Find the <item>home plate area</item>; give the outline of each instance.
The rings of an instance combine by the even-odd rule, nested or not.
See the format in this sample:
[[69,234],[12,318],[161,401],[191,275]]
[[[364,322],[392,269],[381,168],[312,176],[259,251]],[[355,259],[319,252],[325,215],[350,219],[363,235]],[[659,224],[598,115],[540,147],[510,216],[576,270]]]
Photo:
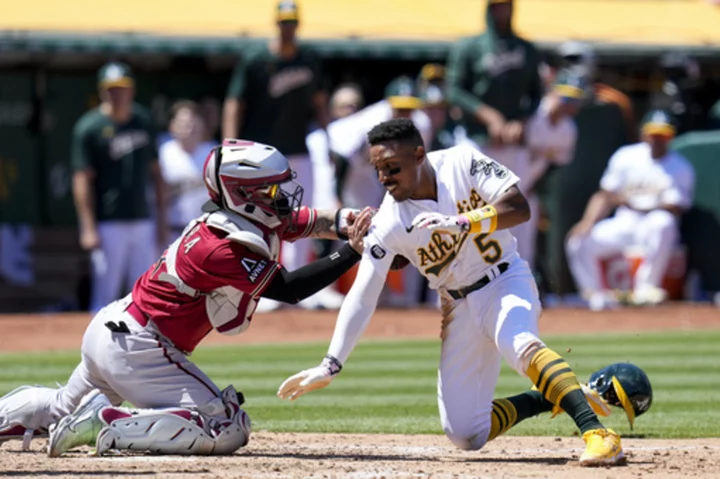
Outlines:
[[633,478],[651,475],[655,478],[700,477],[720,477],[720,464],[717,459],[720,448],[720,439],[659,440],[626,438],[623,442],[629,463],[623,467],[588,469],[580,467],[577,460],[583,449],[581,438],[541,437],[502,437],[493,441],[480,451],[462,451],[455,448],[444,436],[415,435],[271,433],[260,431],[255,433],[249,445],[234,455],[222,457],[125,455],[97,457],[91,456],[89,449],[53,459],[45,456],[45,440],[34,440],[31,452],[20,452],[21,443],[17,441],[6,442],[0,449],[0,477],[82,477],[105,478],[117,477],[222,478],[324,478],[427,478],[442,479],[485,478]]

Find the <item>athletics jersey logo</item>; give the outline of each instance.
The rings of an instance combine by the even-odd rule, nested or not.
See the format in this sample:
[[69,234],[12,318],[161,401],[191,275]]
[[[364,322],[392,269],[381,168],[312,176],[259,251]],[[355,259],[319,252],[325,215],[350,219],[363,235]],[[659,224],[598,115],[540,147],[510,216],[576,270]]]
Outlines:
[[480,160],[473,158],[470,170],[470,175],[474,176],[478,173],[482,172],[484,175],[489,176],[493,173],[498,179],[503,179],[507,177],[509,172],[506,167],[487,157],[483,157]]
[[269,95],[273,98],[281,97],[290,91],[308,84],[313,80],[314,76],[312,70],[307,67],[294,67],[292,68],[286,68],[271,76],[269,84]]

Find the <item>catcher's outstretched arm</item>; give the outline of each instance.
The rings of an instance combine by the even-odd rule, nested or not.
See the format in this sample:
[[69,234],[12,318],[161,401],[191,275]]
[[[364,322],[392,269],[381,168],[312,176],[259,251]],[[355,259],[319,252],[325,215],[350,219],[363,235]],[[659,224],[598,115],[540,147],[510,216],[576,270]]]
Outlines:
[[281,267],[261,296],[290,304],[295,304],[328,286],[337,280],[354,265],[361,257],[349,244],[345,244],[339,251],[315,261],[294,271],[288,271]]

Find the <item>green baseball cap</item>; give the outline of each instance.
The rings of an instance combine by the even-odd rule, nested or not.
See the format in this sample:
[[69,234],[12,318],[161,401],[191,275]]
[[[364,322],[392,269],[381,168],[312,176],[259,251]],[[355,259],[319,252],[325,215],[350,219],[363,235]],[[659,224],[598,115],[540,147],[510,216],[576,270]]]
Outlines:
[[120,62],[112,62],[102,66],[98,72],[98,84],[102,89],[106,89],[114,87],[122,87],[129,88],[134,86],[134,77],[129,66]]
[[286,21],[290,21],[299,22],[299,10],[298,6],[296,2],[292,0],[280,0],[277,5],[277,11],[276,20],[279,22]]
[[390,104],[393,109],[417,109],[423,107],[423,102],[418,96],[415,90],[415,83],[410,77],[402,76],[391,81],[387,86],[385,90],[385,98]]
[[655,109],[649,111],[642,120],[642,125],[641,130],[643,134],[654,135],[675,136],[676,132],[675,122],[672,116],[664,110]]

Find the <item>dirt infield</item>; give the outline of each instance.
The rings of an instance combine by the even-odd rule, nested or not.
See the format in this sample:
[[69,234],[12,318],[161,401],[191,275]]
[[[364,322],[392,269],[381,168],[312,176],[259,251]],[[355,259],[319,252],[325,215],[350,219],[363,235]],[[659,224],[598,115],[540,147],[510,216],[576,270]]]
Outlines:
[[[249,445],[233,456],[221,458],[129,456],[94,458],[81,451],[59,459],[48,459],[43,452],[44,440],[35,440],[32,452],[21,453],[18,440],[0,445],[0,477],[84,477],[102,478],[121,477],[218,478],[369,478],[513,478],[518,477],[549,478],[619,478],[720,477],[720,439],[686,440],[656,440],[625,438],[623,442],[628,456],[628,465],[620,468],[581,469],[576,463],[583,446],[581,438],[539,437],[501,437],[476,452],[459,451],[443,436],[412,435],[282,434],[256,430]],[[543,334],[615,331],[634,331],[720,328],[720,311],[714,308],[684,305],[673,305],[659,309],[624,309],[600,314],[570,309],[547,310],[540,321]],[[2,332],[1,352],[78,348],[89,316],[82,314],[0,316]],[[249,331],[238,337],[210,336],[204,344],[236,344],[309,341],[329,341],[336,316],[335,312],[310,312],[291,309],[256,316]],[[365,337],[400,338],[436,338],[439,332],[439,314],[432,310],[384,310],[377,313]]]
[[0,452],[0,476],[50,478],[72,478],[88,476],[95,478],[128,477],[193,478],[241,478],[245,479],[318,478],[330,479],[407,478],[439,479],[492,478],[525,478],[584,479],[635,478],[649,476],[655,478],[720,477],[720,467],[716,458],[720,452],[720,439],[678,441],[626,439],[624,445],[628,459],[628,465],[615,468],[584,469],[579,466],[577,459],[582,451],[582,440],[578,438],[564,438],[500,437],[480,451],[470,452],[459,451],[442,436],[430,436],[318,434],[278,434],[261,432],[254,435],[250,444],[233,456],[216,458],[132,456],[88,457],[89,450],[70,454],[60,459],[47,459],[42,450],[45,441],[36,441],[33,452],[19,453],[19,442],[7,443]]

